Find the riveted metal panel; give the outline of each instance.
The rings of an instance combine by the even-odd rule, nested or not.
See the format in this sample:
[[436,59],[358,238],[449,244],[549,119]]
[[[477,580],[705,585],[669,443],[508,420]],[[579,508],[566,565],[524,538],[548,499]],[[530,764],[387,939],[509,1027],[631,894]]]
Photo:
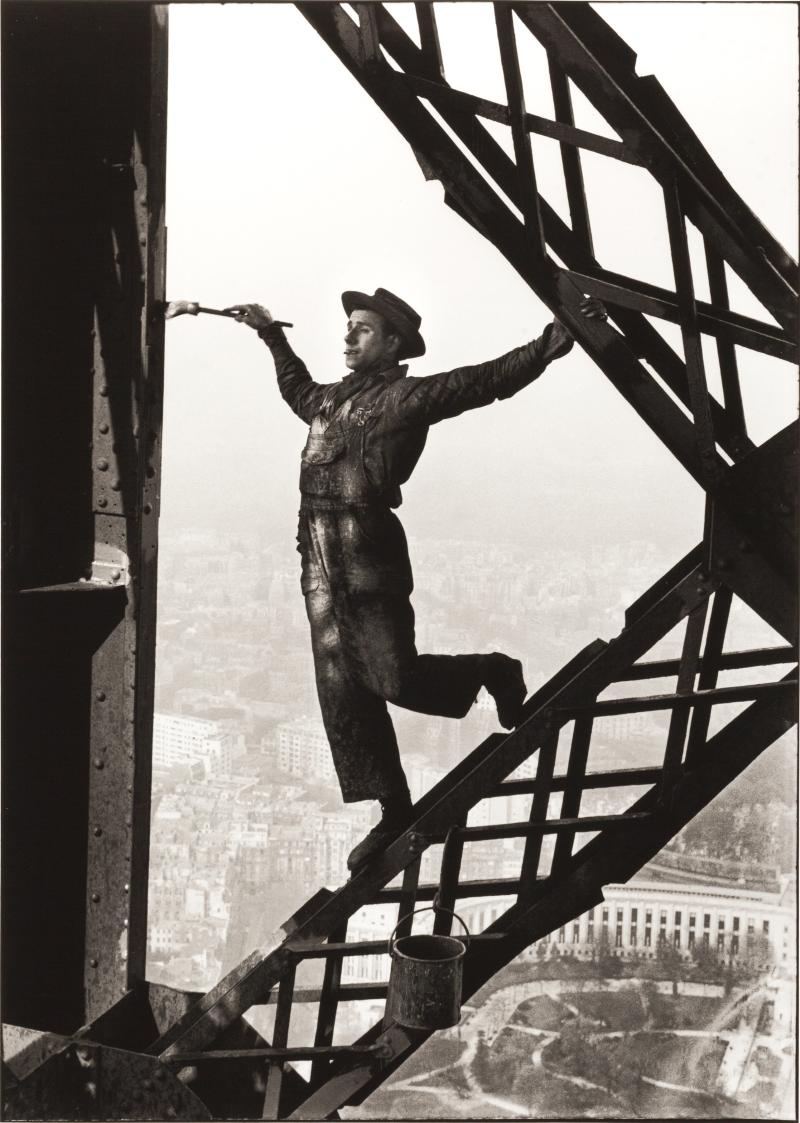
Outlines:
[[[6,223],[4,286],[6,369],[4,388],[6,523],[7,666],[4,778],[8,803],[3,874],[15,894],[4,916],[6,1012],[21,1023],[69,1031],[105,1011],[143,977],[145,965],[160,428],[163,354],[164,214],[167,22],[164,9],[136,3],[99,4],[19,3],[4,4],[4,200]],[[46,903],[59,930],[59,956],[53,957]]]

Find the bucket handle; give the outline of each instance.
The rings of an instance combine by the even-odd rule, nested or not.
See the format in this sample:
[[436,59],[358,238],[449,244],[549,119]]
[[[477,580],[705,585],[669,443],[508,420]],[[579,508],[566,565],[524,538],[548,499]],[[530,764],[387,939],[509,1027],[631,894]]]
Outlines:
[[388,945],[388,952],[390,956],[392,955],[396,944],[395,936],[400,925],[407,919],[425,911],[444,912],[449,914],[458,920],[464,930],[466,941],[465,952],[469,948],[471,941],[471,936],[468,928],[464,920],[453,910],[445,908],[436,901],[430,906],[425,906],[406,914],[399,919],[389,938]]

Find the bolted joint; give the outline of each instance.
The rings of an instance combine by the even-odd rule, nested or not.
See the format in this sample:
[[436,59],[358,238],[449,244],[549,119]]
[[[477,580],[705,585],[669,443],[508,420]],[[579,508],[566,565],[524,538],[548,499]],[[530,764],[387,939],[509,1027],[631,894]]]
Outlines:
[[393,1056],[393,1051],[389,1042],[385,1040],[381,1040],[372,1048],[372,1053],[376,1060],[383,1062],[389,1062]]

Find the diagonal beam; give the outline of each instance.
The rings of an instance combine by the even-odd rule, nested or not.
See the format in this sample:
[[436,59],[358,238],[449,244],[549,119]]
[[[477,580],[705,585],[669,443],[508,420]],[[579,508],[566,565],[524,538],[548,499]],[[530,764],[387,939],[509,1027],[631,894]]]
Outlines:
[[496,26],[507,99],[515,155],[519,197],[524,221],[528,247],[535,267],[541,269],[546,267],[546,254],[530,136],[525,123],[526,110],[513,24],[513,12],[505,2],[495,2],[494,7]]
[[671,252],[672,256],[681,331],[684,349],[688,384],[699,454],[703,467],[706,489],[711,492],[722,473],[716,453],[714,434],[703,357],[686,228],[684,218],[681,192],[677,178],[673,177],[665,186],[664,195]]
[[[735,344],[743,346],[795,364],[798,359],[798,343],[785,332],[767,323],[732,311],[721,300],[719,304],[695,301],[698,327],[702,332],[717,337],[718,345],[723,345],[732,352]],[[619,274],[599,269],[589,274],[570,270],[569,275],[585,293],[597,296],[610,305],[634,310],[676,323],[680,323],[680,309],[677,295],[670,290]],[[728,393],[723,382],[726,413],[731,413],[730,422],[735,425],[741,435],[745,435],[740,391],[738,401],[738,410],[732,415]],[[725,414],[718,414],[713,417],[716,425],[718,417]]]
[[797,309],[797,267],[781,247],[734,192],[655,80],[638,79],[634,72],[632,51],[623,63],[603,55],[603,43],[610,29],[587,4],[514,4],[518,16],[547,49],[557,52],[566,72],[629,146],[645,159],[654,177],[665,187],[676,173],[685,196],[688,216],[788,332],[795,331]]
[[[556,121],[525,111],[524,124],[529,132],[556,140],[565,145],[591,151],[638,166],[643,166],[643,161],[620,141],[610,139],[575,126],[573,120],[560,116]],[[409,72],[405,78],[408,87],[420,96],[450,109],[471,114],[506,125],[510,125],[510,114],[507,106],[454,88],[440,80],[434,81]]]
[[[688,406],[689,402],[685,365],[646,318],[636,312],[615,308],[611,317],[624,333],[628,344],[635,355],[646,360],[675,395]],[[433,105],[467,148],[515,205],[519,205],[515,165],[506,153],[474,116],[439,102],[438,96],[430,98]],[[599,271],[599,264],[555,211],[540,197],[540,211],[546,239],[554,251],[570,268],[592,273]],[[375,6],[382,46],[405,72],[414,73],[425,65],[421,52],[381,4]],[[752,442],[741,439],[739,432],[731,427],[724,411],[716,401],[711,401],[715,428],[722,448],[735,460],[752,449]],[[460,210],[461,215],[489,239],[492,235],[476,223],[470,214]],[[452,195],[446,195],[446,202],[452,203]],[[414,139],[407,138],[417,152]],[[438,89],[448,89],[442,84],[436,84]]]
[[[784,694],[755,702],[709,741],[698,769],[679,780],[673,812],[660,809],[656,787],[634,805],[636,810],[654,813],[615,840],[600,834],[569,860],[569,872],[551,885],[548,894],[526,909],[513,909],[499,917],[487,930],[503,936],[501,940],[483,945],[465,960],[463,996],[467,1000],[498,971],[534,941],[602,901],[602,885],[627,880],[703,808],[796,721],[795,702]],[[357,1041],[358,1047],[380,1041],[388,1059],[381,1066],[362,1064],[335,1069],[327,1085],[314,1091],[288,1118],[293,1119],[326,1119],[342,1105],[360,1103],[395,1071],[410,1053],[430,1037],[431,1031],[405,1029],[395,1023],[385,1030],[377,1024]]]
[[[564,177],[573,232],[586,248],[589,253],[593,253],[593,242],[579,149],[562,142],[560,146]],[[555,55],[548,53],[548,63],[555,115],[558,121],[574,128],[574,119],[569,82]]]
[[[441,181],[447,194],[457,201],[459,210],[478,231],[493,242],[541,299],[561,319],[620,392],[699,483],[703,483],[704,471],[696,446],[695,433],[691,422],[637,359],[624,337],[607,324],[587,319],[578,312],[582,294],[562,270],[543,271],[530,260],[523,226],[406,86],[404,80],[386,63],[366,67],[361,64],[359,31],[341,7],[312,3],[299,3],[298,8],[362,84],[413,148],[424,151],[427,163]],[[383,37],[382,8],[377,9],[378,23]],[[719,457],[720,472],[724,465]]]

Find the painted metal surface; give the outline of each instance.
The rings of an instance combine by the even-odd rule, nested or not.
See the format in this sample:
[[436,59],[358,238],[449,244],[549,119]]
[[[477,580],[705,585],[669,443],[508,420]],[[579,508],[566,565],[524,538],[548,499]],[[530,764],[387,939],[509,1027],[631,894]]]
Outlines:
[[[164,230],[166,91],[166,13],[162,7],[133,4],[101,5],[11,4],[3,9],[6,216],[5,311],[4,449],[8,511],[4,534],[8,656],[4,730],[5,828],[21,843],[4,851],[4,880],[15,906],[4,915],[7,1017],[68,1032],[109,1007],[144,975],[155,617],[155,586],[163,353]],[[53,932],[58,931],[59,955],[52,955]]]

